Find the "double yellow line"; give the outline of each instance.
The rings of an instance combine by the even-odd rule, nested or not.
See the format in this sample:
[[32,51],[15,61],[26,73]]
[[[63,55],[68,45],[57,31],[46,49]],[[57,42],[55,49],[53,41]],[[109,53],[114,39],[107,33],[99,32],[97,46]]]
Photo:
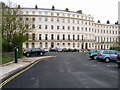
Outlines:
[[[33,64],[28,67],[27,68],[19,72],[18,73],[12,76],[0,84],[0,88],[1,88],[16,77],[32,67],[39,62],[39,60],[33,63]],[[40,59],[40,60],[45,60],[45,59],[48,59],[48,58]],[[54,56],[55,58],[56,56]],[[50,58],[50,57],[49,58]]]

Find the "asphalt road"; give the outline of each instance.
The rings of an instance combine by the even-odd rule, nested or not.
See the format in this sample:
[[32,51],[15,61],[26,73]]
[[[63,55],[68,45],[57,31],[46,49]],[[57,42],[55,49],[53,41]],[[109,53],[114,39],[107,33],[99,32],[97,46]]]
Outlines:
[[117,64],[113,62],[107,63],[103,62],[99,62],[95,60],[90,60],[88,55],[89,54],[85,52],[83,53],[56,53],[52,52],[50,53],[46,53],[46,55],[53,55],[57,57],[44,60],[39,62],[31,68],[15,78],[5,85],[3,88],[118,88],[118,72],[119,68],[117,68]]

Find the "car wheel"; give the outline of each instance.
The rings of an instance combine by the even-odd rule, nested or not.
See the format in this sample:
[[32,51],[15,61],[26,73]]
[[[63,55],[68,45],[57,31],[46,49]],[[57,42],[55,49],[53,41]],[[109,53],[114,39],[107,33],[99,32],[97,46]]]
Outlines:
[[41,51],[40,53],[41,57],[43,54]]
[[107,63],[111,60],[108,58],[106,58],[105,61]]
[[92,57],[94,58],[95,61],[97,58],[97,56]]
[[28,53],[25,55],[28,57],[31,55]]

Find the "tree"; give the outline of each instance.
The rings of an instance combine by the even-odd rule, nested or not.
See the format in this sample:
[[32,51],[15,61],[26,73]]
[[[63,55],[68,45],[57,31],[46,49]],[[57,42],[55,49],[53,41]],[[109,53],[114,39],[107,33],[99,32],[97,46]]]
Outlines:
[[82,14],[82,10],[78,10],[77,12],[81,14]]
[[110,22],[111,21],[107,20],[107,24],[110,24]]
[[70,10],[67,8],[64,10],[68,12]]
[[9,5],[4,5],[6,4],[2,2],[2,43],[3,51],[9,52],[14,50],[14,46],[18,46],[18,50],[19,54],[18,52],[18,57],[22,57],[22,47],[23,41],[24,43],[27,39],[26,33],[28,33],[28,29],[25,27],[27,27],[27,23],[26,22],[21,15],[20,5],[16,6],[18,5],[16,5],[13,7],[12,3],[9,3]]
[[52,7],[53,12],[55,9],[54,4]]

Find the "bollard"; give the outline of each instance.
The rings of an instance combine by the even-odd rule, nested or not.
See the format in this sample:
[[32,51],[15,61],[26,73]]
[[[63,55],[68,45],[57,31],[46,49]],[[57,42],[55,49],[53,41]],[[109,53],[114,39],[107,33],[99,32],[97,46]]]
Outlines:
[[18,53],[18,49],[15,45],[14,50],[15,48],[15,63],[19,62],[17,61]]

